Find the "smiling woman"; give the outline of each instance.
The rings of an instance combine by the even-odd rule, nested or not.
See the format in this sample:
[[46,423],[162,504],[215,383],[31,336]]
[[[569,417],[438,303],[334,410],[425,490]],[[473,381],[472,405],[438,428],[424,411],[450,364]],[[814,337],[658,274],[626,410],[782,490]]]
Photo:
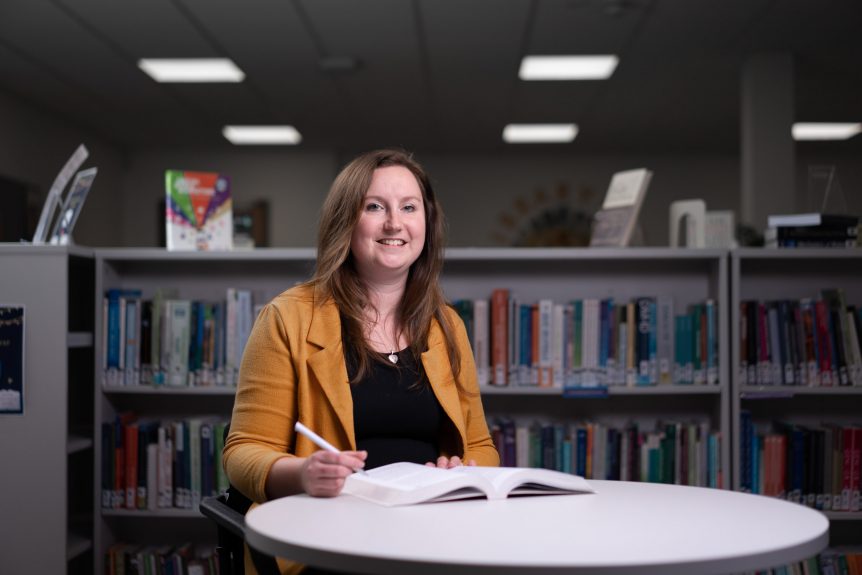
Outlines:
[[[445,302],[438,280],[443,264],[444,228],[443,214],[425,170],[408,153],[398,150],[380,150],[361,155],[346,166],[335,179],[323,206],[318,236],[317,268],[312,279],[277,296],[260,312],[244,352],[229,436],[225,444],[224,461],[231,483],[256,503],[300,492],[329,498],[340,493],[346,477],[357,469],[408,461],[446,468],[468,465],[499,465],[499,457],[488,431],[477,383],[476,369],[463,321]],[[297,420],[313,430],[339,451],[316,451],[314,443],[293,433]]]

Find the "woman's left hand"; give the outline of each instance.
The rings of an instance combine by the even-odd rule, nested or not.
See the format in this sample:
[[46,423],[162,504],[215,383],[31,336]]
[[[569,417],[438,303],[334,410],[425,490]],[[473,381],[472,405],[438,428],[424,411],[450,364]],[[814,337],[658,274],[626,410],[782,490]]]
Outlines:
[[472,466],[476,466],[475,460],[469,460],[465,463],[457,456],[453,456],[450,458],[443,456],[439,456],[436,462],[430,462],[426,463],[426,466],[448,469],[465,465]]

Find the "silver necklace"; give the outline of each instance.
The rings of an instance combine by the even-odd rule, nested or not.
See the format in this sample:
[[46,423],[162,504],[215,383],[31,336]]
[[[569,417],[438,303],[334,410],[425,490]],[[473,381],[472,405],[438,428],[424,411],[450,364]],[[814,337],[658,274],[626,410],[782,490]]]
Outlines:
[[399,359],[396,351],[392,350],[388,356],[388,359],[394,364],[396,364],[398,360]]

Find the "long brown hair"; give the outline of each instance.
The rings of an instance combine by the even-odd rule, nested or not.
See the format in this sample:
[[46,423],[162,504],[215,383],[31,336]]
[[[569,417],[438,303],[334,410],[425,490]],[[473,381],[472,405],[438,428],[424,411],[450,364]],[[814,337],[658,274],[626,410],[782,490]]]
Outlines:
[[361,214],[366,194],[375,169],[392,166],[403,166],[414,175],[422,193],[426,222],[426,236],[423,250],[410,269],[404,294],[396,312],[401,334],[405,336],[421,370],[422,366],[419,355],[427,349],[432,320],[436,319],[442,331],[453,374],[458,381],[461,357],[454,338],[454,328],[446,312],[446,302],[438,280],[443,266],[445,237],[445,219],[427,174],[410,153],[395,149],[382,149],[361,154],[344,167],[334,180],[323,206],[319,225],[316,269],[311,281],[322,301],[332,297],[341,312],[343,332],[354,347],[358,372],[351,383],[355,383],[368,374],[372,361],[379,361],[379,357],[369,345],[364,335],[365,312],[371,304],[366,286],[358,274],[351,251],[351,238]]

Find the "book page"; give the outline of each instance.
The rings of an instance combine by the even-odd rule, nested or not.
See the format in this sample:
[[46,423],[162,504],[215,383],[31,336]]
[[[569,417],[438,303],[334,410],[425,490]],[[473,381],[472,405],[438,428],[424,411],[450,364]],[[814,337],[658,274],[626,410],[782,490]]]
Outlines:
[[541,493],[565,491],[580,492],[595,492],[582,477],[557,471],[545,469],[501,467],[496,468],[486,467],[475,467],[465,466],[450,471],[473,475],[477,475],[489,481],[498,495],[504,497],[510,493],[522,494],[531,493]]
[[395,489],[412,490],[447,481],[451,479],[451,475],[446,470],[409,463],[396,463],[371,470],[365,473],[375,481]]
[[399,462],[361,473],[355,473],[348,477],[342,492],[387,506],[413,504],[437,500],[441,501],[446,500],[477,496],[491,489],[481,477],[454,473],[450,470],[445,470],[413,463]]

